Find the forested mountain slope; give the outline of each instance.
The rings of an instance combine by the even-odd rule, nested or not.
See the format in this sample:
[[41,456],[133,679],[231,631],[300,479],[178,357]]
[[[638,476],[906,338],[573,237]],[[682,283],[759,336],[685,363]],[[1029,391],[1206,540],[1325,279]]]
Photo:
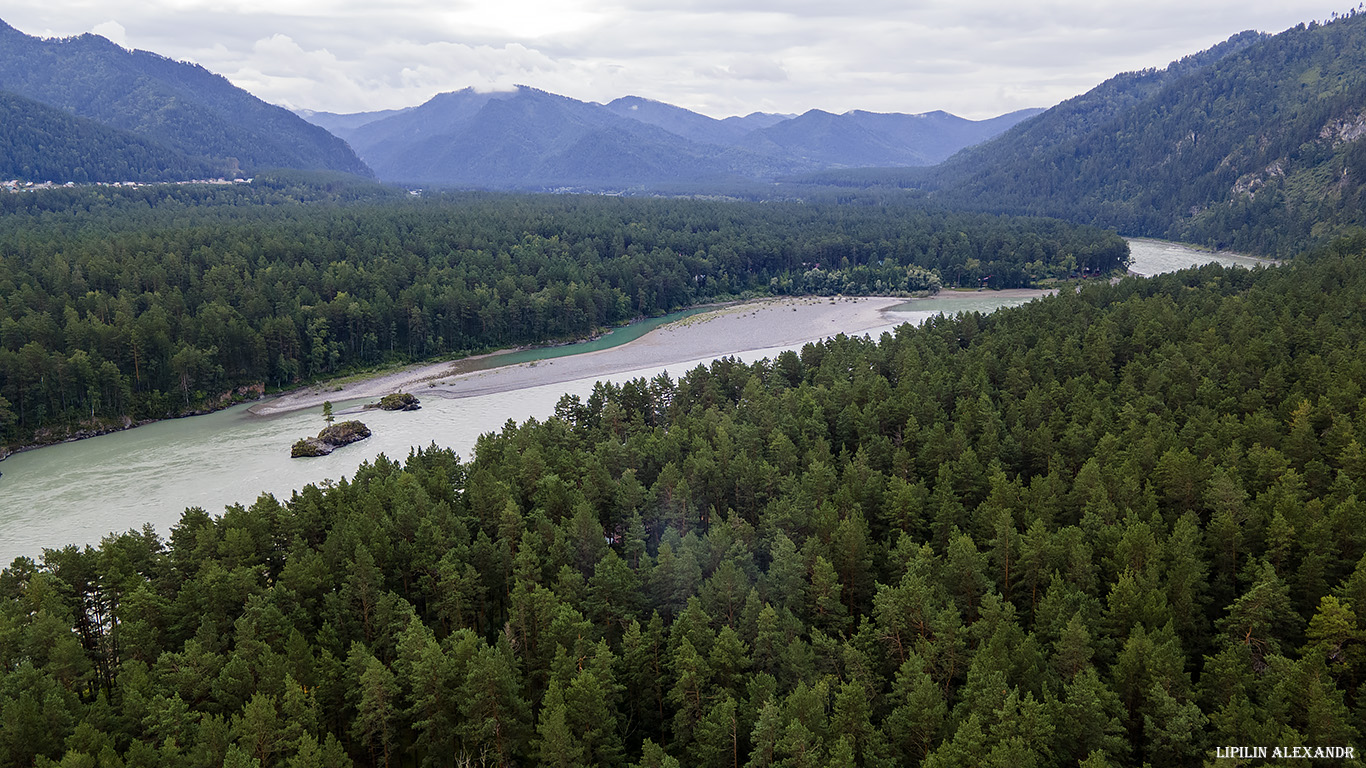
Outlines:
[[1103,133],[1171,85],[1188,76],[1197,76],[1224,58],[1263,40],[1269,36],[1253,32],[1243,32],[1212,48],[1171,63],[1167,67],[1119,74],[1086,93],[1055,106],[1038,117],[1004,132],[996,141],[968,150],[953,158],[935,171],[950,180],[963,175],[996,172],[991,166],[1001,165],[1017,168],[1033,163],[1046,163],[1054,157],[1075,150],[1076,145]]
[[0,763],[39,764],[315,765],[440,764],[614,766],[1193,765],[1219,744],[1350,746],[1361,739],[1366,611],[1366,418],[1360,384],[1366,376],[1366,240],[1356,239],[1279,269],[1255,272],[1214,267],[1070,292],[988,316],[969,314],[869,340],[840,337],[749,366],[724,359],[682,377],[601,386],[585,401],[566,397],[553,417],[484,437],[467,463],[434,446],[399,464],[381,458],[348,481],[211,515],[190,509],[166,542],[147,529],[18,561],[0,577]]
[[0,88],[127,132],[213,164],[219,174],[276,167],[341,171],[367,176],[371,173],[344,142],[282,108],[264,102],[198,65],[174,61],[150,52],[126,50],[93,33],[66,39],[44,39],[28,36],[0,21]]
[[1125,234],[1161,237],[1261,254],[1288,256],[1351,228],[1366,225],[1366,186],[1366,15],[1355,12],[1331,22],[1304,24],[1274,36],[1243,33],[1220,45],[1161,69],[1123,74],[937,166],[914,172],[886,169],[827,172],[794,179],[799,183],[848,187],[919,187],[950,207],[1057,216],[1114,228]]
[[1054,221],[929,212],[921,208],[719,203],[706,201],[468,195],[416,200],[364,184],[322,184],[272,176],[228,189],[62,190],[0,199],[0,444],[58,440],[77,430],[200,410],[238,387],[286,386],[364,367],[582,337],[634,318],[748,294],[893,294],[936,289],[943,280],[970,284],[992,274],[992,284],[1013,288],[1043,279],[1123,269],[1129,251],[1115,234]]
[[4,91],[0,91],[0,180],[77,182],[164,181],[210,177],[218,172],[209,162],[193,159],[183,153],[137,136]]
[[1357,13],[1326,24],[1301,25],[1271,37],[1241,36],[1167,70],[1122,75],[943,165],[934,176],[944,198],[994,209],[1060,215],[1116,228],[1125,233],[1164,237],[1252,252],[1289,255],[1350,226],[1366,224],[1362,194],[1366,180],[1366,68],[1366,16]]

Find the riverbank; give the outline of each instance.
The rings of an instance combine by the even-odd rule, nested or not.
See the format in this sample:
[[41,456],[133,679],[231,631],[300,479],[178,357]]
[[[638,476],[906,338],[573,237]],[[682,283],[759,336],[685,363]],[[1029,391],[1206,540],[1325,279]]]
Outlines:
[[1147,277],[1209,263],[1248,268],[1281,266],[1282,261],[1227,251],[1219,251],[1199,246],[1145,238],[1127,238],[1130,248],[1132,261],[1128,271],[1128,276]]
[[418,366],[366,379],[298,390],[252,406],[249,411],[256,416],[271,416],[319,407],[325,401],[339,402],[376,398],[401,390],[422,397],[465,398],[611,375],[687,361],[815,341],[841,333],[856,335],[899,322],[898,314],[917,311],[916,302],[934,301],[934,311],[952,311],[953,303],[980,300],[985,295],[1002,299],[1025,299],[1048,295],[1052,290],[1012,289],[996,291],[944,291],[921,300],[898,297],[810,297],[766,299],[721,307],[667,324],[621,346],[557,358],[471,371],[484,360],[474,358]]
[[14,445],[0,445],[0,462],[14,455],[46,447],[83,440],[124,431],[170,419],[182,419],[211,414],[247,402],[260,399],[264,396],[265,388],[263,384],[258,383],[241,387],[220,394],[206,407],[196,408],[162,418],[135,420],[126,415],[119,419],[81,422],[80,428],[64,431],[49,429],[40,432],[33,442]]
[[[56,432],[27,444],[0,446],[0,462],[14,454],[127,430],[162,421],[209,414],[247,401],[258,400],[247,412],[262,417],[321,407],[322,403],[372,399],[401,391],[445,397],[467,397],[571,380],[585,376],[603,376],[671,362],[729,354],[821,338],[841,331],[856,332],[887,323],[873,314],[888,305],[908,301],[890,298],[800,297],[705,305],[684,312],[701,312],[664,325],[618,347],[576,353],[571,348],[633,327],[611,328],[590,339],[547,346],[515,348],[438,363],[415,364],[369,373],[355,373],[266,397],[263,384],[251,385],[222,394],[213,404],[162,419],[123,420],[87,425],[74,432]],[[717,330],[740,340],[713,355],[709,344],[696,339],[680,342],[676,334],[658,337],[672,341],[641,341],[671,327],[686,328],[697,322],[715,323]],[[552,349],[567,353],[563,358],[520,363],[497,363],[499,357],[520,357],[523,352]],[[764,328],[765,321],[776,308],[793,311],[772,328]],[[517,369],[514,376],[489,377],[493,370]],[[633,351],[629,354],[601,355],[627,346]],[[580,357],[587,359],[569,365],[565,361]],[[360,412],[359,404],[347,412]]]
[[[897,322],[894,314],[919,312],[918,302],[933,302],[933,311],[953,312],[954,303],[980,302],[985,296],[1003,300],[1035,298],[1053,293],[1056,289],[963,290],[945,290],[927,297],[784,297],[717,305],[707,311],[676,320],[618,346],[543,360],[499,365],[496,359],[522,352],[527,348],[510,349],[443,362],[411,365],[383,372],[354,374],[262,398],[263,386],[243,387],[221,398],[217,408],[195,410],[172,418],[203,415],[250,400],[260,400],[247,409],[253,416],[274,416],[321,407],[326,400],[335,403],[376,399],[397,392],[409,392],[420,397],[464,398],[610,375],[693,360],[820,340],[838,333],[859,334]],[[134,428],[164,420],[154,419],[107,424],[27,445],[0,447],[0,461],[12,454]],[[337,412],[361,412],[362,403]],[[705,324],[706,334],[690,332]],[[567,350],[573,343],[555,347]]]
[[[262,417],[318,407],[325,401],[336,402],[375,398],[401,390],[421,397],[469,397],[562,382],[590,376],[601,376],[709,356],[719,356],[820,338],[840,332],[852,333],[887,324],[881,311],[907,300],[898,298],[852,298],[807,297],[792,299],[771,299],[727,305],[665,325],[620,346],[568,356],[489,368],[486,361],[511,351],[441,363],[420,365],[364,379],[305,388],[252,406],[248,412]],[[683,332],[706,324],[707,334]]]
[[[493,371],[466,372],[464,387],[484,387],[496,393],[477,397],[451,383],[450,363],[409,367],[400,378],[420,380],[409,388],[425,402],[417,413],[369,411],[363,419],[375,432],[369,440],[305,462],[284,459],[299,436],[316,433],[324,424],[317,408],[282,411],[269,418],[250,415],[249,408],[268,404],[261,401],[194,418],[170,419],[133,429],[14,456],[3,464],[0,498],[0,562],[56,544],[97,544],[108,531],[135,530],[150,522],[164,537],[188,507],[199,507],[217,514],[230,504],[250,504],[262,492],[284,501],[304,485],[353,476],[359,466],[380,454],[399,460],[414,447],[437,443],[470,457],[481,435],[500,430],[507,422],[548,418],[566,392],[587,399],[598,380],[620,382],[665,372],[676,379],[687,369],[727,354],[750,362],[838,332],[876,336],[905,322],[920,323],[937,313],[990,312],[1029,301],[1045,291],[946,291],[922,299],[796,300],[796,310],[779,302],[713,308],[708,318],[694,319],[618,351],[627,361],[609,367],[607,354],[584,357],[583,346],[560,347],[569,357],[522,364],[519,352],[499,360],[519,362]],[[342,410],[367,400],[344,401],[336,385],[372,382],[377,395],[387,394],[371,374],[317,388],[318,404],[329,398]],[[584,378],[564,382],[559,367],[588,362]],[[863,321],[840,323],[820,314],[833,311],[847,318],[867,311]],[[661,349],[656,367],[644,364],[645,344]],[[785,335],[793,344],[770,346],[760,332]],[[677,336],[690,334],[705,339],[704,350]],[[423,367],[431,367],[438,378],[422,382]],[[792,318],[806,318],[804,334]],[[510,372],[524,379],[498,381]],[[624,370],[606,376],[597,370]],[[537,380],[560,382],[537,387]],[[388,377],[400,370],[374,372]]]

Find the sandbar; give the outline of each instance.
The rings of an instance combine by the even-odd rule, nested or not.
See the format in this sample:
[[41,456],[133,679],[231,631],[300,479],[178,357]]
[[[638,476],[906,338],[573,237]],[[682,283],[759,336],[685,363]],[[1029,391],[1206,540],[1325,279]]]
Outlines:
[[[267,416],[318,407],[327,400],[336,402],[378,397],[402,390],[423,397],[463,398],[628,372],[706,358],[716,358],[738,353],[817,341],[841,333],[856,335],[898,322],[900,313],[886,310],[909,302],[905,297],[800,297],[761,300],[728,305],[664,325],[630,342],[612,348],[544,360],[472,371],[464,360],[419,365],[371,377],[299,389],[252,406],[249,410],[254,415]],[[993,297],[1003,299],[1043,296],[1052,291],[1015,289],[985,292]],[[940,291],[933,300],[982,299],[984,292]]]

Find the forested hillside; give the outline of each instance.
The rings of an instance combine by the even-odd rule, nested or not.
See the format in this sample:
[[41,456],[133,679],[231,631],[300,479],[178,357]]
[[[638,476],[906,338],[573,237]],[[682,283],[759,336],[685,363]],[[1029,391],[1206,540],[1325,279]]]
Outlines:
[[421,201],[371,185],[269,176],[247,187],[65,190],[0,198],[0,444],[50,440],[131,420],[155,419],[215,406],[239,388],[284,387],[366,367],[588,336],[599,329],[684,307],[749,294],[905,294],[992,275],[992,286],[1027,286],[1041,279],[1110,272],[1126,264],[1128,246],[1113,233],[1054,221],[937,213],[914,207],[718,203],[701,201],[460,195]]
[[806,177],[802,182],[850,186],[916,186],[933,191],[931,197],[958,208],[1056,216],[1113,228],[1125,234],[1159,237],[1260,254],[1288,256],[1366,223],[1366,186],[1366,15],[1356,11],[1329,23],[1305,23],[1274,36],[1243,33],[1210,50],[1173,63],[1165,69],[1123,74],[925,172],[841,171]]
[[725,359],[681,377],[600,386],[587,400],[563,399],[554,417],[485,436],[468,462],[434,446],[398,464],[381,458],[348,481],[228,510],[220,519],[191,509],[165,542],[149,529],[19,560],[0,577],[0,762],[9,765],[246,765],[864,766],[1193,765],[1218,745],[1351,746],[1361,737],[1366,591],[1366,420],[1360,383],[1366,375],[1366,238],[1356,238],[1274,271],[1209,268],[1094,286],[988,316],[969,314],[869,340],[840,337],[749,366]]
[[162,181],[211,177],[217,170],[208,163],[136,136],[0,90],[0,180],[77,182]]
[[[265,168],[292,168],[340,171],[367,176],[371,173],[344,142],[282,108],[264,102],[200,66],[168,59],[151,52],[127,50],[93,33],[65,39],[42,39],[26,35],[0,20],[0,88],[134,135],[212,166],[216,176]],[[77,179],[55,178],[59,183]]]
[[1360,141],[1366,106],[1366,16],[1354,14],[1330,23],[1301,25],[1193,67],[1173,66],[1176,77],[1144,74],[1122,77],[1054,110],[1062,111],[1128,79],[1161,83],[1107,120],[1084,123],[1085,130],[1067,129],[1065,140],[1034,147],[1023,131],[945,165],[939,178],[946,196],[959,200],[981,199],[992,209],[1059,215],[1114,227],[1126,233],[1157,236],[1258,253],[1288,255],[1350,227],[1366,224],[1361,193],[1366,177],[1366,145]]

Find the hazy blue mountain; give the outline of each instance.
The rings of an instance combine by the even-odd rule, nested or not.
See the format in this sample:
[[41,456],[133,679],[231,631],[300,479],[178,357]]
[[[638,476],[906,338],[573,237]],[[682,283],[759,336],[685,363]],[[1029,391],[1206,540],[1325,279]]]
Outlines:
[[368,168],[344,142],[283,108],[270,105],[198,65],[176,61],[145,51],[129,51],[93,33],[65,39],[42,39],[27,35],[0,21],[0,88],[120,130],[129,132],[229,170],[240,167],[243,171],[269,167],[336,170],[368,176]]
[[492,100],[512,97],[515,92],[478,92],[470,88],[459,91],[439,94],[421,105],[346,129],[341,129],[337,134],[347,141],[376,171],[381,178],[393,178],[377,168],[405,162],[403,155],[416,145],[436,136],[448,135],[460,131],[462,126],[477,115],[482,108]]
[[800,116],[748,134],[742,144],[745,148],[767,154],[787,154],[799,157],[821,167],[836,167],[874,165],[922,165],[914,150],[908,147],[894,145],[884,138],[849,120],[821,110],[810,110]]
[[745,135],[762,126],[741,120],[720,120],[669,104],[635,96],[628,96],[612,101],[604,106],[617,115],[662,128],[676,135],[701,143],[731,145],[738,143]]
[[0,179],[39,182],[59,182],[167,181],[214,175],[216,169],[208,163],[157,143],[12,93],[0,91]]
[[856,111],[837,115],[815,109],[797,117],[760,113],[720,120],[665,103],[632,96],[618,99],[605,106],[616,114],[650,124],[697,142],[742,147],[767,155],[797,158],[823,166],[928,165],[938,163],[964,147],[983,141],[1044,110],[1031,108],[984,121],[972,121],[939,111],[922,114],[890,114]]
[[856,110],[840,116],[898,146],[912,147],[919,160],[915,165],[932,165],[942,162],[963,148],[981,143],[1046,110],[1040,108],[1019,110],[986,120],[974,121],[942,111],[935,111],[919,114],[879,113]]
[[346,135],[367,124],[398,114],[408,111],[412,108],[354,113],[335,113],[323,111],[303,110],[297,110],[296,114],[308,122],[323,128],[336,136],[346,139]]
[[837,115],[819,110],[812,110],[797,117],[749,133],[740,145],[756,151],[800,157],[828,168],[928,166],[941,162],[963,148],[985,140],[1038,113],[1043,110],[1021,110],[989,120],[972,121],[939,111],[922,114],[879,113],[855,111]]
[[762,181],[822,168],[870,165],[926,165],[1006,128],[1031,114],[1028,110],[988,121],[971,121],[940,113],[918,116],[859,112],[837,115],[815,111],[796,117],[758,113],[720,120],[661,102],[630,96],[604,104],[585,102],[526,87],[505,92],[483,93],[470,89],[440,94],[422,105],[393,114],[359,113],[354,115],[302,114],[334,129],[384,180],[437,185],[513,188],[641,189],[667,185]]
[[468,90],[441,95],[414,110],[361,127],[350,135],[354,146],[383,179],[406,182],[499,188],[575,188],[612,189],[644,187],[662,183],[701,182],[746,178],[758,164],[766,174],[802,167],[753,157],[741,151],[693,142],[652,125],[619,116],[602,106],[524,87],[508,93],[478,93]]
[[746,131],[768,127],[797,116],[793,114],[789,114],[754,112],[744,116],[730,116],[720,121],[729,124],[744,126]]

